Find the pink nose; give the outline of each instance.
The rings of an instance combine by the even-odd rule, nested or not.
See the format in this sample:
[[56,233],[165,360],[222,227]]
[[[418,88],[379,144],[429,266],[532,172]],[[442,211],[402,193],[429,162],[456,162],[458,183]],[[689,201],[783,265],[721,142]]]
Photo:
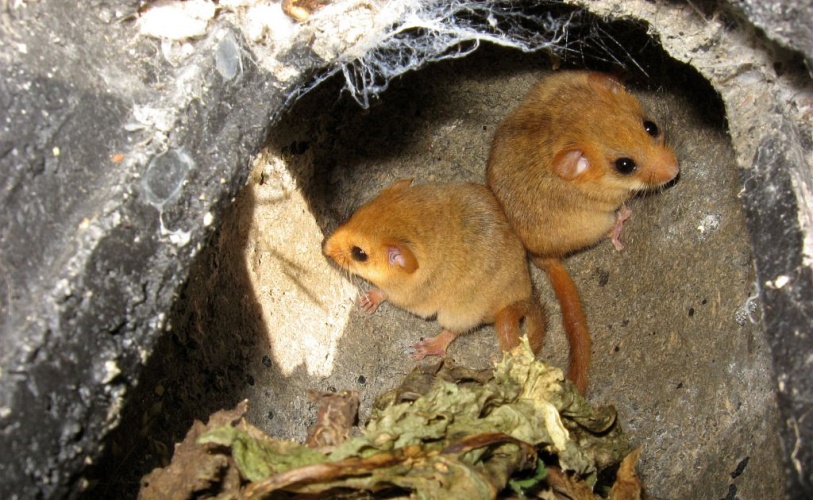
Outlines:
[[665,151],[657,160],[656,166],[653,170],[652,179],[654,184],[662,184],[672,180],[679,174],[679,166],[677,160],[671,151]]

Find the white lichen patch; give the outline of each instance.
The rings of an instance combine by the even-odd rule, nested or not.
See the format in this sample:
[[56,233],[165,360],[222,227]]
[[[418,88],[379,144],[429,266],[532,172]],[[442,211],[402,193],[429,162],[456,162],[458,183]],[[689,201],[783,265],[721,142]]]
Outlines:
[[754,324],[757,322],[756,315],[758,307],[758,301],[759,295],[756,291],[747,298],[744,302],[735,312],[735,320],[739,326],[743,326],[749,323]]
[[104,373],[102,381],[103,384],[107,384],[114,380],[117,376],[121,374],[121,370],[115,360],[109,360],[104,363]]
[[[322,9],[313,16],[313,31],[316,35],[311,47],[318,56],[327,62],[337,60],[352,60],[363,56],[371,50],[378,47],[381,42],[382,22],[392,23],[397,20],[401,13],[401,9],[393,10],[388,9],[383,12],[384,19],[378,16],[382,12],[374,2],[339,2]],[[340,37],[330,35],[336,33],[342,33]]]
[[[803,241],[802,252],[803,264],[809,267],[813,267],[813,210],[798,210],[799,227],[803,229]],[[813,193],[809,184],[798,179],[799,173],[795,172],[792,179],[795,188],[801,200],[802,200],[801,207],[813,207]],[[809,154],[805,161],[806,165],[813,165],[813,154]],[[813,124],[810,129],[813,130]]]
[[787,285],[790,281],[789,277],[785,275],[779,275],[774,280],[770,280],[765,283],[768,288],[780,289]]
[[185,40],[191,38],[200,37],[206,34],[210,21],[215,17],[216,7],[214,2],[203,0],[176,1],[168,0],[158,0],[149,7],[138,20],[139,31],[142,35],[171,40]]
[[697,229],[699,235],[699,239],[702,241],[706,239],[710,234],[718,230],[720,226],[720,216],[717,214],[706,214],[701,220],[696,229]]

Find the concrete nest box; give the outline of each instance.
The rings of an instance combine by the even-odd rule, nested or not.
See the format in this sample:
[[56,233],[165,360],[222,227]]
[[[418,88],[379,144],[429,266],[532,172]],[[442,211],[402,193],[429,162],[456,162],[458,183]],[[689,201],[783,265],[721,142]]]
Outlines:
[[[0,296],[0,490],[5,498],[84,496],[135,497],[139,478],[166,460],[194,420],[248,398],[250,421],[274,435],[301,440],[314,416],[306,389],[360,389],[362,422],[375,395],[392,387],[414,364],[408,346],[441,330],[437,324],[385,305],[372,317],[360,313],[353,302],[365,283],[340,272],[321,255],[321,241],[363,203],[397,179],[414,177],[417,182],[483,181],[490,142],[496,126],[544,73],[585,67],[617,74],[626,82],[666,134],[681,164],[680,180],[660,193],[634,199],[621,253],[606,241],[565,261],[581,292],[593,338],[591,401],[615,405],[625,428],[642,447],[641,472],[652,496],[671,498],[799,498],[811,494],[813,423],[810,419],[813,299],[811,226],[813,37],[809,27],[810,1],[665,2],[356,1],[294,2],[258,1],[106,1],[90,10],[47,0],[4,2],[0,16],[3,119],[0,164],[4,174]],[[545,275],[534,269],[532,278],[550,316],[542,360],[565,367],[568,352],[557,304]],[[484,368],[501,355],[491,326],[458,338],[448,355],[469,367]]]

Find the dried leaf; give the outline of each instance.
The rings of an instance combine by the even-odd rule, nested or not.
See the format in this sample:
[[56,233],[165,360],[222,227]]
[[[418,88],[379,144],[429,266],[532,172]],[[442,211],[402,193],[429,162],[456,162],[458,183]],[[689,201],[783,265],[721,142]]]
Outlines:
[[218,428],[239,421],[247,410],[247,402],[243,401],[233,410],[228,411],[224,410],[213,414],[206,425],[199,421],[195,422],[183,441],[176,445],[172,461],[168,467],[155,469],[142,479],[139,494],[140,500],[163,499],[180,499],[191,498],[198,492],[209,490],[214,485],[220,485],[220,491],[226,493],[239,491],[240,483],[236,468],[232,467],[233,463],[227,455],[208,453],[208,449],[198,444],[198,438],[212,428]]
[[[306,498],[325,498],[350,492],[380,493],[418,498],[464,498],[471,500],[496,498],[513,477],[524,474],[525,478],[511,483],[515,491],[551,495],[540,490],[548,483],[557,492],[577,498],[594,498],[592,488],[597,476],[597,459],[617,465],[629,447],[612,410],[593,410],[563,376],[561,371],[536,361],[526,341],[489,372],[475,372],[445,363],[415,369],[400,387],[380,398],[362,435],[347,440],[333,448],[313,449],[300,444],[272,439],[242,420],[227,420],[218,428],[212,428],[198,438],[198,452],[225,460],[227,475],[235,470],[249,482],[239,494],[246,498],[272,498],[279,492],[302,495]],[[330,406],[343,398],[313,393],[312,397],[324,403],[312,439],[345,437],[353,403]],[[226,493],[211,483],[215,473],[207,469],[208,493]],[[553,468],[546,468],[537,453],[541,452]]]
[[610,500],[640,500],[643,498],[647,498],[641,481],[636,471],[636,467],[641,451],[640,447],[634,450],[625,457],[617,471],[616,480],[610,492],[609,497]]
[[[387,453],[379,453],[364,459],[352,457],[337,461],[305,467],[274,476],[250,486],[246,492],[247,498],[262,498],[277,490],[315,493],[323,493],[340,488],[348,488],[373,491],[390,489],[394,486],[406,490],[413,490],[418,498],[448,498],[452,495],[465,495],[474,499],[494,498],[512,472],[535,462],[536,454],[534,448],[504,434],[497,433],[485,435],[471,436],[452,445],[443,450],[427,452],[416,446]],[[489,462],[483,467],[473,467],[485,453],[488,450]]]
[[243,421],[236,426],[227,425],[210,431],[200,437],[197,441],[202,444],[213,443],[229,447],[242,476],[249,481],[259,481],[275,474],[299,467],[324,461],[325,456],[321,453],[295,442],[278,440],[265,436],[249,424]]
[[398,387],[377,397],[374,403],[374,409],[381,410],[393,404],[407,402],[411,402],[428,393],[438,379],[444,380],[459,385],[475,384],[480,385],[484,384],[493,378],[493,369],[475,370],[457,366],[447,360],[441,360],[433,364],[417,365],[403,380]]
[[593,493],[592,489],[583,482],[557,468],[551,468],[548,473],[547,480],[554,492],[556,498],[572,500],[596,500],[601,497]]
[[359,404],[359,392],[351,389],[350,391],[330,392],[308,391],[309,399],[318,405],[317,420],[309,430],[309,434],[306,443],[310,447],[333,447],[343,442],[348,438],[350,431],[356,420]]

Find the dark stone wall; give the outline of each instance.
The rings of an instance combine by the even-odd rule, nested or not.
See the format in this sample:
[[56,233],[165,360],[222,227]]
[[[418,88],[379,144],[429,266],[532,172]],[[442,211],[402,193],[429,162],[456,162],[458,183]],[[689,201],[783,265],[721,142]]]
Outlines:
[[5,208],[0,225],[0,434],[0,497],[58,497],[70,492],[75,474],[97,454],[100,440],[116,422],[120,408],[158,336],[178,288],[187,277],[189,264],[218,220],[220,212],[247,178],[251,156],[258,151],[285,99],[287,89],[255,66],[239,34],[227,26],[215,26],[183,67],[171,67],[161,55],[159,42],[137,36],[133,21],[140,2],[132,1],[77,3],[52,0],[12,7],[3,2],[2,23],[3,53],[0,68],[0,100],[3,110],[0,137],[1,205]]
[[[811,366],[813,347],[813,275],[810,266],[803,262],[805,234],[799,224],[799,212],[809,211],[811,207],[799,206],[792,184],[792,172],[802,167],[798,158],[788,153],[792,147],[787,141],[788,134],[767,135],[761,142],[752,169],[743,172],[744,202],[754,255],[763,307],[763,321],[773,357],[779,407],[784,425],[779,431],[783,438],[790,497],[795,498],[809,498],[813,493],[813,448],[809,445],[813,439],[813,422],[808,417],[812,409],[813,381]],[[794,132],[785,129],[791,138]]]
[[[784,423],[781,433],[784,448],[789,498],[810,498],[813,494],[813,421],[809,416],[813,410],[813,283],[813,270],[810,263],[809,229],[801,222],[813,220],[813,207],[798,198],[800,192],[808,191],[813,183],[810,161],[813,144],[813,124],[782,117],[779,126],[772,130],[767,127],[754,127],[754,141],[758,146],[750,167],[742,172],[744,188],[743,197],[753,249],[763,309],[763,321],[773,357],[779,407]],[[813,75],[813,3],[809,0],[773,0],[769,1],[731,0],[730,5],[746,24],[758,28],[758,36],[777,59],[793,62],[797,58],[803,61],[808,75]],[[810,94],[810,82],[798,84],[802,92]],[[788,70],[778,61],[774,69],[779,73]],[[777,113],[787,105],[777,101]]]

